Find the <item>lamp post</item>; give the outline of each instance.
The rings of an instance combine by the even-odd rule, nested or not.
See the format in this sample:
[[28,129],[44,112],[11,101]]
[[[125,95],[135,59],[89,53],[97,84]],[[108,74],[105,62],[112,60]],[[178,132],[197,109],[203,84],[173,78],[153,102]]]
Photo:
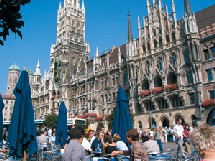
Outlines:
[[153,112],[149,111],[149,123],[151,129],[152,127],[152,113]]

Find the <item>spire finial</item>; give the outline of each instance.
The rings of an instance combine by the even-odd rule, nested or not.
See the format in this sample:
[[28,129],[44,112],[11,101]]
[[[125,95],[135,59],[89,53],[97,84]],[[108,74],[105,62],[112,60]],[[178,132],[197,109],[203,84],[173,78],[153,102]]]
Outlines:
[[132,30],[131,26],[130,13],[128,10],[128,42],[133,42]]
[[184,0],[184,4],[185,14],[187,16],[189,16],[191,13],[190,0]]

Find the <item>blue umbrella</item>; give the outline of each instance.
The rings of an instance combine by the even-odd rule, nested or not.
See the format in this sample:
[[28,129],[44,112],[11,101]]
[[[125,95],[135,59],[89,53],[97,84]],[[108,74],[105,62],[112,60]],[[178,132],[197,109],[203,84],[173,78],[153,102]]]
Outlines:
[[60,144],[62,146],[66,144],[67,140],[67,110],[65,105],[63,101],[62,101],[59,108],[59,112],[57,124],[56,135],[55,140],[55,144],[58,145]]
[[116,101],[116,109],[114,117],[114,122],[112,132],[112,134],[114,134],[116,133],[120,135],[122,141],[126,142],[126,133],[129,129],[133,128],[132,121],[131,123],[131,118],[129,110],[129,102],[125,92],[121,86],[119,86],[118,91],[118,95]]
[[31,99],[31,91],[29,83],[29,78],[28,74],[26,70],[22,70],[20,76],[15,88],[13,92],[16,97],[16,98],[13,110],[11,121],[8,132],[8,140],[10,148],[10,153],[9,153],[11,156],[23,158],[24,150],[28,150],[28,155],[31,155],[37,152],[38,146],[37,147],[36,132],[36,127],[34,121],[34,113],[32,104]]
[[0,143],[3,139],[3,116],[2,111],[4,107],[4,105],[3,100],[1,94],[0,97]]

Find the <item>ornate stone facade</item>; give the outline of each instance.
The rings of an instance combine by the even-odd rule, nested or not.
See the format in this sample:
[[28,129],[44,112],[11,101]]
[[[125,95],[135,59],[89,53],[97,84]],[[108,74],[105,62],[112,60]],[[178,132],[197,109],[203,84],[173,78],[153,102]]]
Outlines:
[[[205,119],[202,113],[204,112],[203,101],[207,99],[212,99],[214,84],[211,74],[215,70],[209,71],[213,68],[214,42],[214,20],[205,26],[201,24],[199,29],[200,18],[205,16],[206,9],[197,13],[198,17],[192,12],[189,0],[184,0],[185,9],[184,16],[179,20],[176,19],[176,13],[174,0],[172,0],[171,14],[167,6],[163,7],[161,0],[153,0],[151,5],[149,0],[146,1],[148,15],[143,20],[143,26],[138,17],[138,38],[133,40],[130,16],[128,14],[128,40],[126,44],[118,47],[113,47],[108,51],[99,54],[98,47],[94,58],[89,61],[90,46],[85,41],[85,13],[84,0],[81,5],[79,0],[65,0],[63,5],[59,5],[57,25],[57,43],[51,46],[50,57],[50,70],[42,79],[39,69],[39,62],[32,78],[32,98],[35,109],[35,118],[42,118],[46,115],[57,109],[61,100],[64,100],[68,111],[68,117],[79,116],[88,113],[94,113],[98,116],[105,116],[110,114],[112,109],[115,108],[115,99],[117,95],[117,89],[118,85],[123,86],[130,100],[130,109],[134,114],[134,124],[136,128],[147,128],[151,126],[169,126],[174,125],[177,118],[182,117],[188,124]],[[89,118],[90,123],[95,124],[95,119]],[[206,14],[210,17],[215,12],[211,12]],[[205,80],[206,75],[211,81]],[[105,119],[98,119],[96,120],[105,121]]]

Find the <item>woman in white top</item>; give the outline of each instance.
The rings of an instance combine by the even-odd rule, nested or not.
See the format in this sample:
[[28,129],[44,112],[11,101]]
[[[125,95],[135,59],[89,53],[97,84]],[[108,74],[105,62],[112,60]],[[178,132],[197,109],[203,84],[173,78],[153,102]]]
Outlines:
[[52,136],[49,138],[49,142],[50,144],[54,144],[55,142],[55,132],[52,132]]
[[92,150],[90,144],[90,142],[88,140],[89,136],[89,132],[85,132],[85,134],[83,136],[82,145],[87,153],[89,154]]

